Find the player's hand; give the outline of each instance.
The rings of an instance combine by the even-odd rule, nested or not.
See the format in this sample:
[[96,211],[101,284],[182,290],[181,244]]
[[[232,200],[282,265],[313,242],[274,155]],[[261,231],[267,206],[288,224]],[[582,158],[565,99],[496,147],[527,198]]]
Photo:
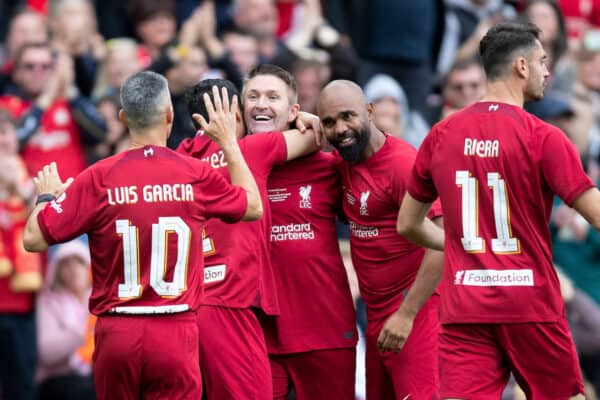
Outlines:
[[399,311],[392,314],[390,317],[385,323],[381,331],[377,341],[378,347],[381,352],[388,352],[392,351],[397,354],[402,348],[408,337],[412,329],[414,318],[407,315]]
[[316,145],[320,147],[321,143],[321,126],[319,117],[313,114],[306,112],[300,111],[297,116],[295,121],[296,127],[301,133],[305,133],[308,129],[312,129],[315,134]]
[[208,114],[209,122],[206,121],[203,116],[196,114],[192,116],[197,123],[201,126],[205,134],[221,146],[232,141],[236,141],[236,114],[238,107],[238,98],[234,95],[230,106],[227,88],[223,87],[220,95],[217,86],[212,87],[214,103],[206,92],[203,96],[204,101]]
[[38,194],[52,194],[57,196],[63,192],[73,181],[72,177],[68,178],[66,182],[63,183],[58,173],[56,163],[52,161],[52,163],[43,167],[43,169],[38,172],[37,177],[33,177],[33,181]]

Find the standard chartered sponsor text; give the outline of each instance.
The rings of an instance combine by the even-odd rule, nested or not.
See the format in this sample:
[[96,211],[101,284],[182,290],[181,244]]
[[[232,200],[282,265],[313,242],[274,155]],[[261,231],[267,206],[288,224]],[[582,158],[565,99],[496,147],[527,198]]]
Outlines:
[[278,241],[295,240],[315,240],[315,235],[312,229],[310,222],[298,224],[292,223],[284,225],[273,225],[271,228],[271,241],[274,242]]
[[358,238],[364,239],[365,238],[374,238],[379,236],[379,231],[377,227],[370,227],[361,225],[354,222],[350,221],[350,230],[352,235]]

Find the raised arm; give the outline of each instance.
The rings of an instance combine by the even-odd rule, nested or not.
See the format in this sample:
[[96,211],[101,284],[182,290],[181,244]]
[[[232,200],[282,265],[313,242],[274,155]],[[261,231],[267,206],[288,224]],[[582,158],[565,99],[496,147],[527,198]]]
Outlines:
[[227,88],[222,88],[222,93],[220,97],[217,86],[213,86],[214,106],[207,92],[203,96],[209,118],[210,124],[200,114],[194,114],[193,117],[211,139],[216,142],[223,151],[231,178],[231,183],[241,187],[247,192],[247,209],[242,221],[253,221],[258,219],[262,216],[263,208],[259,191],[253,176],[242,154],[237,141],[236,132],[236,113],[238,105],[238,99],[235,95],[230,106]]

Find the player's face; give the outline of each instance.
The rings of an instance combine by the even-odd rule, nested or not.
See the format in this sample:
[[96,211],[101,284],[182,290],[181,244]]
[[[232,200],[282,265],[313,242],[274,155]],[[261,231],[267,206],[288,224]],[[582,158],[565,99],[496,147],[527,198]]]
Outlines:
[[537,40],[537,46],[531,51],[528,64],[529,68],[529,75],[524,95],[526,101],[539,100],[543,98],[547,79],[550,74],[547,66],[548,58],[540,42]]
[[289,128],[290,123],[296,118],[299,106],[291,102],[289,89],[283,80],[273,75],[258,75],[248,80],[244,88],[243,99],[244,118],[249,133],[261,133],[275,131],[283,131]]
[[328,142],[338,150],[340,154],[346,161],[353,162],[359,161],[363,153],[369,142],[370,136],[370,123],[367,110],[364,105],[354,104],[351,103],[359,103],[346,99],[333,100],[327,99],[320,103],[319,110],[323,132]]

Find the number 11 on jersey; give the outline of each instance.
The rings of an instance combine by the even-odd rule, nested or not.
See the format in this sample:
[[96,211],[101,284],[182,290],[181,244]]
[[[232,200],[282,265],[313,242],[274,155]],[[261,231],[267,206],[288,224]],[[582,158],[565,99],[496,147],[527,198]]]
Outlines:
[[[469,171],[462,170],[456,172],[456,185],[461,188],[462,202],[461,204],[463,236],[461,240],[464,250],[469,253],[478,253],[485,252],[485,240],[479,236],[479,195],[478,180],[474,177],[472,177]],[[493,191],[493,203],[494,219],[496,231],[496,237],[491,240],[492,246],[492,251],[497,254],[514,254],[520,252],[520,244],[517,238],[512,237],[512,232],[510,224],[510,210],[505,182],[497,172],[489,172],[487,175],[488,187]]]

